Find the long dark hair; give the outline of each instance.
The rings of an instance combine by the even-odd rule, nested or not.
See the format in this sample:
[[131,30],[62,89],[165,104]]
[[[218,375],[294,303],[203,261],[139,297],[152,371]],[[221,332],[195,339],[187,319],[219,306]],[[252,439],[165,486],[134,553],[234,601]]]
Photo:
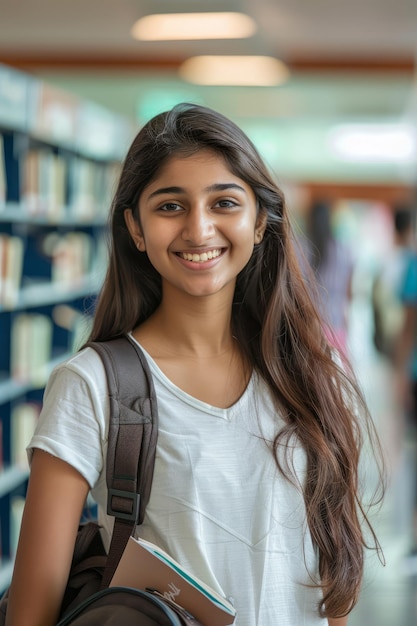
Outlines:
[[124,210],[130,207],[138,220],[138,203],[144,188],[153,180],[166,160],[173,155],[190,155],[202,149],[210,149],[222,156],[233,174],[245,181],[255,193],[259,210],[267,215],[266,231],[262,242],[254,247],[252,257],[237,278],[232,315],[233,332],[251,364],[268,383],[285,426],[276,433],[273,452],[280,470],[290,479],[288,468],[280,466],[278,451],[295,434],[304,446],[307,458],[307,477],[303,487],[310,532],[319,552],[319,581],[314,582],[324,590],[319,610],[322,616],[337,617],[347,614],[357,601],[363,573],[365,540],[362,527],[364,520],[371,531],[374,546],[379,547],[359,496],[359,463],[363,432],[357,416],[360,407],[364,416],[369,418],[364,400],[352,374],[336,363],[322,329],[322,324],[300,271],[293,243],[294,239],[282,191],[277,186],[251,141],[236,125],[221,114],[201,106],[182,104],[153,118],[138,133],[126,157],[111,209],[111,242],[108,272],[97,304],[90,340],[107,340],[129,332],[149,317],[161,302],[161,280],[145,253],[138,252],[125,225]]

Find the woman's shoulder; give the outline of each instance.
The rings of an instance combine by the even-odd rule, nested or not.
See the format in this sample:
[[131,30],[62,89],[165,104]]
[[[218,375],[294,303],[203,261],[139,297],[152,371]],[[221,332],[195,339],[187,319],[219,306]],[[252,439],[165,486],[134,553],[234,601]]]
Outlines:
[[74,385],[77,379],[89,387],[94,387],[99,390],[106,390],[106,376],[103,363],[98,353],[92,347],[85,347],[63,360],[54,367],[49,378],[48,386],[55,385],[61,383],[67,384],[70,380]]
[[76,421],[79,427],[96,422],[104,438],[106,430],[106,424],[109,406],[107,381],[104,366],[97,352],[90,348],[83,348],[60,363],[54,368],[47,382],[43,399],[42,418],[47,421],[58,421],[62,425]]

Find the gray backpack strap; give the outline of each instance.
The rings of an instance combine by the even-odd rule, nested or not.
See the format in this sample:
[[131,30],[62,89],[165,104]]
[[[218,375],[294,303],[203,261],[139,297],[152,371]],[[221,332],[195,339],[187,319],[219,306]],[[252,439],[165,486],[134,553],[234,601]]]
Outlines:
[[126,336],[104,342],[91,342],[87,345],[97,351],[103,362],[106,371],[110,403],[110,419],[109,424],[106,479],[108,492],[107,513],[116,517],[102,588],[108,586],[130,535],[134,532],[136,525],[142,523],[151,491],[158,429],[158,418],[156,397],[150,370],[142,351],[136,343]]

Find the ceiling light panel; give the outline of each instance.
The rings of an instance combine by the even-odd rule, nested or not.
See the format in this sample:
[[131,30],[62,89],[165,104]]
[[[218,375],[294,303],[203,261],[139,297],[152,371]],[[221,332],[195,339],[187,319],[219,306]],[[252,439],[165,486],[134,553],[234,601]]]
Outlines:
[[361,124],[348,124],[335,126],[328,134],[328,139],[331,151],[339,158],[348,161],[372,163],[414,163],[417,158],[417,132],[414,125],[403,123],[366,123]]
[[266,56],[240,56],[202,55],[187,59],[179,68],[179,74],[182,79],[195,84],[204,85],[255,86],[275,86],[285,83],[289,76],[289,71],[285,64],[275,58]]
[[197,13],[155,14],[143,17],[134,24],[131,33],[134,38],[144,41],[195,40],[214,39],[237,39],[251,37],[257,30],[256,24],[252,18],[244,14],[236,12],[222,12],[216,13],[203,12]]

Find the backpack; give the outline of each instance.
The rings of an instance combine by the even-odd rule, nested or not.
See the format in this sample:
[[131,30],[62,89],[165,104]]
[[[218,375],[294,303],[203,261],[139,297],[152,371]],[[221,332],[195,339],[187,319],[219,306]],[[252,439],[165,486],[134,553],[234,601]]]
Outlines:
[[[108,555],[104,549],[98,524],[91,521],[80,525],[75,543],[72,564],[61,608],[60,620],[56,626],[155,626],[202,626],[197,620],[180,606],[153,590],[141,590],[124,587],[108,587],[130,535],[143,520],[151,489],[156,448],[158,425],[157,403],[151,374],[145,358],[139,346],[127,335],[107,342],[92,342],[87,345],[97,351],[103,362],[106,372],[110,404],[110,415],[106,475],[108,493],[107,504],[107,513],[115,517],[114,527]],[[0,626],[5,626],[8,590],[0,600]]]

